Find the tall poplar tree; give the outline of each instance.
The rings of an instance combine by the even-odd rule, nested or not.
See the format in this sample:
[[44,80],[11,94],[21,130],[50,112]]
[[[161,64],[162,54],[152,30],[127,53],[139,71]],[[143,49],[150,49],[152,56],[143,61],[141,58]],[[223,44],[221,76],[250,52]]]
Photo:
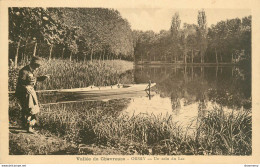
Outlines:
[[181,22],[180,17],[178,12],[176,12],[172,18],[170,30],[173,42],[173,47],[175,51],[173,55],[174,59],[175,57],[175,62],[176,62],[179,55],[177,54],[179,54],[180,46],[179,44],[180,40],[180,26]]
[[201,63],[204,63],[205,62],[204,57],[205,59],[205,54],[207,47],[207,24],[205,11],[203,9],[199,11],[198,12],[198,37],[199,45],[200,45],[199,47],[201,59]]

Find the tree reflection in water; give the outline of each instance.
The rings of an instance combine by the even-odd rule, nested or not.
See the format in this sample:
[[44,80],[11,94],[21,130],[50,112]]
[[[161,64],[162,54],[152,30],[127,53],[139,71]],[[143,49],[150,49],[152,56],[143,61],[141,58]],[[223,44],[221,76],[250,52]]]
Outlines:
[[251,109],[251,73],[250,69],[233,66],[162,66],[142,66],[135,68],[135,83],[142,83],[151,80],[157,83],[155,91],[159,94],[161,98],[169,98],[171,102],[171,110],[174,115],[186,115],[185,118],[189,115],[194,115],[193,112],[196,112],[199,117],[206,114],[210,110],[217,107],[229,111],[238,110],[242,108],[247,109]]
[[[150,100],[144,92],[136,95],[136,97],[116,99],[107,99],[111,105],[109,105],[110,111],[114,110],[118,112],[132,114],[146,113],[149,114],[173,114],[176,121],[182,122],[184,124],[188,124],[196,117],[204,116],[210,110],[214,108],[221,108],[227,111],[238,111],[242,108],[247,109],[251,109],[251,71],[247,68],[241,68],[234,66],[138,66],[132,71],[128,71],[121,75],[118,82],[123,83],[148,83],[149,80],[156,83],[156,87],[152,88],[152,99]],[[44,103],[54,101],[56,101],[64,95],[54,94],[56,95],[39,95],[40,102]],[[90,105],[90,102],[81,103],[81,108],[85,106],[87,108],[95,106],[102,107],[102,110],[106,111],[108,106],[105,102],[91,102],[96,105]],[[118,107],[119,103],[126,106]]]

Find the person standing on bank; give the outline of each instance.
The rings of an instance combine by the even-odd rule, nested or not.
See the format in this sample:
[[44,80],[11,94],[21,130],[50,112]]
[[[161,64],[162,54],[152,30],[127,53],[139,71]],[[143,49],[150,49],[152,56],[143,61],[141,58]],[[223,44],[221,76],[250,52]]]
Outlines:
[[19,73],[18,80],[16,88],[15,95],[19,101],[22,108],[21,112],[22,116],[22,124],[23,128],[26,128],[28,132],[35,133],[34,128],[33,128],[36,122],[36,114],[40,112],[38,101],[36,93],[36,82],[40,81],[44,81],[44,80],[49,78],[49,76],[47,75],[37,77],[34,73],[42,64],[44,60],[40,57],[34,56],[31,60],[29,65],[27,65],[20,70]]

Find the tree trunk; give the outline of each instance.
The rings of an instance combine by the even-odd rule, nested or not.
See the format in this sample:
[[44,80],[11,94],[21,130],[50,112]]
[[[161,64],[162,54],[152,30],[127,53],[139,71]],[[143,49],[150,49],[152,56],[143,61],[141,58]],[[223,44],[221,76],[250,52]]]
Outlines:
[[110,51],[107,55],[107,60],[109,60],[109,58],[111,54],[111,53]]
[[[204,79],[204,74],[205,68],[203,65],[202,70],[202,76]],[[204,59],[203,62],[204,64]]]
[[93,54],[93,47],[91,50],[91,56],[90,54],[91,58],[91,63],[93,60],[93,56],[92,58]]
[[104,61],[105,53],[105,49],[104,51],[103,56],[103,63]]
[[64,56],[65,47],[63,47],[62,54],[62,58],[63,60]]
[[187,52],[185,51],[184,55],[185,61],[184,59],[186,65],[187,61]]
[[183,55],[184,61],[183,59],[184,63],[185,65],[187,61],[187,59],[186,61],[187,57],[187,48],[186,44],[184,44],[184,48]]
[[72,61],[72,53],[73,55],[72,50],[70,56],[70,61]]
[[192,65],[194,62],[194,57],[193,48],[192,51]]
[[192,65],[191,69],[192,67],[192,81],[194,77],[194,70]]
[[83,61],[85,64],[86,60],[86,53],[84,55],[84,59]]
[[218,57],[216,47],[215,50],[216,62],[218,65]]
[[29,57],[30,56],[26,55],[26,62],[29,62]]
[[205,52],[203,50],[202,57],[203,65],[205,62]]
[[16,52],[14,64],[16,69],[18,65],[18,60],[19,50],[21,41],[21,37],[18,42]]
[[37,46],[37,42],[36,40],[35,45],[33,55],[34,56],[36,56]]
[[203,63],[202,56],[202,51],[200,49],[200,53],[201,63]]
[[22,53],[21,60],[23,64],[25,60],[24,57],[24,53]]
[[49,60],[51,60],[52,54],[53,45],[52,43],[50,47]]
[[218,75],[218,65],[216,68],[216,78]]
[[26,60],[28,59],[27,56],[26,52],[27,48],[28,38],[27,36],[25,43],[24,47],[25,45],[23,52],[23,60],[25,64],[28,62]]

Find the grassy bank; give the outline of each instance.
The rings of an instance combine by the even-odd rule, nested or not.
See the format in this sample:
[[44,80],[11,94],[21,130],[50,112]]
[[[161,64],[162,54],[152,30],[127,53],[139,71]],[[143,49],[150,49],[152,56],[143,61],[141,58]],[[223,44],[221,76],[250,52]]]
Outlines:
[[[172,116],[160,116],[139,114],[131,116],[120,113],[121,110],[128,104],[128,100],[121,100],[102,102],[85,102],[66,104],[53,105],[42,107],[39,117],[39,123],[37,127],[40,133],[45,135],[50,133],[71,143],[75,143],[77,149],[80,149],[81,145],[90,145],[101,146],[108,149],[115,149],[124,154],[169,155],[251,155],[252,150],[251,146],[252,132],[251,113],[247,110],[242,110],[237,113],[226,113],[225,115],[223,110],[217,109],[210,111],[199,119],[198,125],[196,129],[184,129],[177,124],[171,121]],[[19,115],[18,110],[13,110],[12,116]],[[193,133],[186,133],[187,130]]]
[[[37,88],[39,90],[52,89],[73,88],[86,87],[90,85],[101,86],[107,85],[111,85],[123,82],[124,80],[121,75],[125,71],[133,69],[133,63],[131,62],[120,60],[95,61],[91,62],[71,62],[67,60],[54,60],[48,61],[46,60],[41,67],[37,72],[37,75],[43,75],[50,74],[50,79],[42,83],[38,83]],[[23,66],[19,66],[17,69],[13,68],[9,68],[9,90],[14,90],[15,88],[17,76],[19,71]]]
[[[41,111],[38,116],[38,121],[37,128],[41,136],[49,136],[50,134],[58,138],[53,144],[44,145],[44,149],[31,142],[27,142],[27,138],[31,137],[12,134],[10,137],[10,154],[53,154],[53,152],[58,152],[58,154],[72,154],[70,150],[72,149],[74,154],[127,154],[166,155],[251,155],[252,149],[252,125],[251,110],[242,109],[238,112],[225,113],[222,108],[215,108],[199,118],[196,129],[184,129],[179,124],[173,123],[171,114],[167,116],[142,114],[136,115],[126,115],[121,112],[129,103],[131,99],[120,99],[104,102],[83,102],[64,104],[49,105],[41,106]],[[131,82],[131,77],[123,72],[133,68],[131,62],[119,61],[107,61],[103,63],[98,62],[88,63],[73,63],[68,61],[54,60],[53,61],[44,63],[43,67],[39,70],[38,74],[51,74],[52,78],[48,81],[38,85],[38,89],[50,89],[78,87],[85,87],[93,84],[98,85],[107,85],[125,82]],[[12,125],[19,125],[20,111],[17,101],[10,95],[9,112],[9,118]],[[103,150],[99,152],[91,151],[81,152],[83,146],[93,147],[91,146],[102,146]],[[64,152],[60,152],[58,148],[65,143],[66,147],[62,148]],[[15,85],[14,78],[16,77],[11,76],[9,81]],[[117,150],[116,152],[106,150]],[[8,89],[12,89],[10,84]],[[193,133],[187,133],[188,130]],[[43,143],[47,141],[43,140]]]

